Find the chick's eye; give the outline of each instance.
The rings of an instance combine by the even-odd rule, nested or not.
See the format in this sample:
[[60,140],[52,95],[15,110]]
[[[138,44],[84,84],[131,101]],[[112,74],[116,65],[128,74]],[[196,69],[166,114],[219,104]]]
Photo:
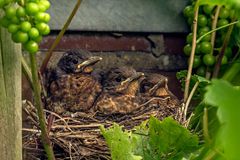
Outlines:
[[151,87],[152,89],[152,85],[148,83],[147,83],[143,85],[142,84],[141,91],[141,92],[145,92],[149,90]]
[[118,77],[116,78],[115,79],[116,82],[121,82],[122,80],[122,78],[120,77]]
[[75,59],[74,59],[71,61],[75,64],[77,64],[79,62]]

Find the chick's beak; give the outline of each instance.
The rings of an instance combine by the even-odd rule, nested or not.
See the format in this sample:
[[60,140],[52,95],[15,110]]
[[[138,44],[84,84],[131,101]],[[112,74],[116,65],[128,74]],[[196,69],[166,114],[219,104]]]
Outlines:
[[98,62],[102,60],[102,57],[96,56],[92,56],[94,57],[91,57],[88,59],[77,65],[77,70],[82,70],[86,67],[92,65],[93,65]]
[[130,83],[135,80],[137,80],[143,77],[144,77],[144,73],[140,72],[137,72],[137,73],[133,75],[125,80],[121,82],[121,85],[126,85],[124,84]]

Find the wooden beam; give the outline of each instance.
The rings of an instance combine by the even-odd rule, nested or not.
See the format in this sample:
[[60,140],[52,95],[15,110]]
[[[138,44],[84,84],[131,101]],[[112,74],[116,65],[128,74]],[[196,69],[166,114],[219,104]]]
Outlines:
[[6,29],[0,28],[0,129],[0,154],[1,160],[22,160],[22,116],[21,95],[21,53],[22,53],[20,44],[16,44],[11,40],[11,36]]

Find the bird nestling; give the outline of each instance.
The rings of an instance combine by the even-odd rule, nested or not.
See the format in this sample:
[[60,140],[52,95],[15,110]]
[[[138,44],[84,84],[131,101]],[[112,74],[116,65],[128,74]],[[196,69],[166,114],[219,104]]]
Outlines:
[[50,98],[51,104],[49,105],[49,109],[57,113],[61,114],[66,111],[74,112],[79,111],[85,111],[89,110],[92,106],[97,96],[101,93],[102,89],[99,79],[95,77],[92,73],[94,69],[94,64],[95,64],[103,59],[97,56],[93,56],[88,52],[81,50],[75,51],[67,51],[61,58],[57,64],[56,68],[52,72],[49,79],[49,91],[48,93]]
[[162,118],[172,115],[175,115],[177,111],[177,108],[176,108],[180,103],[178,99],[168,88],[168,78],[160,74],[146,74],[146,78],[142,81],[140,89],[141,97],[141,106],[143,106],[145,108],[150,108],[152,107],[161,109],[162,115],[161,119]]
[[100,112],[104,114],[115,114],[119,113],[122,114],[126,114],[131,112],[138,108],[139,104],[139,96],[138,98],[137,94],[139,91],[140,83],[142,80],[144,76],[144,74],[140,72],[136,72],[132,67],[120,67],[118,68],[110,69],[108,73],[106,75],[103,82],[104,82],[104,88],[103,92],[99,97],[97,100],[96,104],[94,107],[95,110]]
[[165,97],[170,96],[171,93],[170,92],[168,88],[168,78],[160,74],[145,74],[145,76],[146,78],[142,81],[141,86],[141,93],[145,94],[143,95],[146,96],[150,96]]

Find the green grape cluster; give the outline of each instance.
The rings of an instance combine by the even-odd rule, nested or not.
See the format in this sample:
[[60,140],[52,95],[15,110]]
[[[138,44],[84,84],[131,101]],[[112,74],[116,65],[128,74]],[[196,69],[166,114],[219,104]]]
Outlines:
[[[206,68],[208,68],[208,70],[212,70],[215,64],[226,34],[226,29],[222,29],[222,30],[217,31],[214,45],[214,49],[211,42],[211,34],[209,34],[202,39],[196,46],[195,55],[194,59],[193,66],[195,73],[196,73],[201,76],[205,76],[206,72]],[[200,6],[199,10],[198,19],[197,26],[198,24],[197,38],[198,38],[210,31],[212,27],[212,24],[213,18],[215,14],[217,6],[205,5],[204,6]],[[234,14],[233,10],[225,6],[222,6],[220,10],[217,23],[217,27],[223,26],[228,24],[231,20],[233,18]],[[192,27],[193,23],[194,15],[194,7],[195,3],[196,2],[192,1],[192,4],[185,7],[183,11],[183,13],[190,27]],[[193,34],[192,32],[187,35],[186,39],[186,43],[187,43],[184,47],[183,51],[186,56],[190,56],[192,48],[192,42]],[[232,57],[232,47],[228,46],[225,51],[224,56],[222,60],[222,65],[227,64],[228,62]]]
[[49,21],[51,17],[50,16],[46,11],[50,6],[50,2],[47,0],[19,0],[15,1],[11,0],[0,0],[0,6],[4,11],[4,16],[2,17],[1,18],[0,22],[1,26],[7,28],[8,32],[10,32],[12,36],[12,39],[14,42],[23,44],[24,49],[28,51],[30,53],[35,53],[37,52],[39,48],[38,43],[42,40],[42,36],[48,35],[50,32],[50,28],[48,24]]

